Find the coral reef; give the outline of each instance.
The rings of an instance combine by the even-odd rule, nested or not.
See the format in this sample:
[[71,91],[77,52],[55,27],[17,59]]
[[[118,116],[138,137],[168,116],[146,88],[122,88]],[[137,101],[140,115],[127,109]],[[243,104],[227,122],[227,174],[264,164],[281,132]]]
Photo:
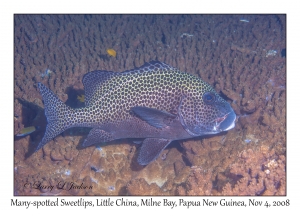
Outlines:
[[179,195],[250,195],[286,195],[286,183],[285,156],[281,155],[280,156],[276,155],[274,150],[266,146],[261,146],[260,150],[255,152],[251,149],[245,150],[239,154],[237,162],[228,167],[226,171],[213,176],[212,170],[203,170],[202,168],[192,167],[192,172],[189,176],[185,184],[178,186],[177,191]]
[[185,184],[185,188],[183,185],[178,186],[177,191],[179,195],[211,195],[212,188],[213,184],[211,180],[212,178],[212,171],[210,170],[206,171],[200,168],[194,167],[192,167],[192,171]]
[[[251,149],[245,150],[240,154],[239,161],[231,166],[228,173],[226,176],[231,178],[231,181],[227,183],[224,187],[222,191],[222,195],[286,195],[286,183],[285,156],[282,155],[278,156],[276,155],[274,150],[269,150],[269,146],[261,146],[260,151],[255,152]],[[237,182],[233,185],[232,182]]]
[[[14,15],[14,135],[18,134],[24,127],[37,126],[41,128],[26,137],[15,137],[14,150],[15,183],[14,191],[16,195],[203,195],[285,195],[286,119],[286,15],[280,15],[184,15]],[[69,129],[44,146],[40,151],[34,153],[35,148],[44,135],[46,120],[44,113],[42,99],[36,88],[36,83],[41,82],[48,86],[62,101],[73,107],[80,107],[84,105],[76,98],[83,94],[82,76],[89,71],[99,69],[119,72],[137,67],[152,60],[159,60],[179,69],[199,76],[214,87],[231,105],[238,116],[235,129],[218,135],[175,142],[170,145],[156,161],[145,167],[137,166],[136,157],[139,146],[130,140],[122,140],[109,144],[83,148],[79,147],[90,129],[83,128]],[[116,58],[107,54],[106,49],[115,49]],[[250,22],[240,22],[241,17]],[[50,186],[55,186],[51,191]]]

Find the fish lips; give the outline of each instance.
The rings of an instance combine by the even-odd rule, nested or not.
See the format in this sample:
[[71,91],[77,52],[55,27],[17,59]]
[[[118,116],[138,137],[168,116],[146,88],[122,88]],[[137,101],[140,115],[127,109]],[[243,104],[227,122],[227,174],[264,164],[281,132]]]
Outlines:
[[223,118],[225,117],[226,118],[222,121],[220,123],[218,127],[219,130],[222,131],[227,131],[235,127],[235,125],[236,115],[234,111],[232,109],[232,111],[225,115]]

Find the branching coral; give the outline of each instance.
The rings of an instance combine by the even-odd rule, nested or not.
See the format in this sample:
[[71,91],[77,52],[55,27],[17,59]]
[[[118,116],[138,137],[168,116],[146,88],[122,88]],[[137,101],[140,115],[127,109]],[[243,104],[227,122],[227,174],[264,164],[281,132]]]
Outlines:
[[285,156],[282,155],[278,156],[274,154],[274,150],[269,151],[267,147],[262,146],[260,150],[255,152],[251,149],[245,150],[240,154],[240,158],[238,163],[233,164],[230,168],[227,175],[232,180],[225,185],[221,194],[224,195],[286,195],[285,188],[286,183],[285,179],[286,177],[285,168]]
[[[250,149],[242,151],[239,156],[238,162],[231,165],[224,175],[220,173],[215,179],[212,175],[212,170],[204,170],[198,167],[192,167],[192,171],[185,184],[183,184],[177,187],[177,193],[180,195],[251,195],[286,195],[285,166],[285,156],[283,155],[277,156],[274,152],[274,150],[269,150],[267,146],[262,146],[259,151],[254,151]],[[224,186],[222,187],[218,189],[219,184]]]
[[192,167],[192,171],[185,184],[185,190],[184,187],[182,185],[177,188],[177,193],[180,195],[211,195],[212,185],[212,180],[211,182],[212,175],[212,171],[210,170],[204,170],[200,168],[194,167]]

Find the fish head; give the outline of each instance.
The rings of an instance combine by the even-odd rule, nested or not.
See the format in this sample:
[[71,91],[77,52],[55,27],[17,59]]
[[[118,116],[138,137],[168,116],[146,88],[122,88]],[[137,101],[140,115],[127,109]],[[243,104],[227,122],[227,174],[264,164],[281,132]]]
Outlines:
[[236,115],[230,104],[226,101],[212,88],[207,84],[203,85],[198,88],[198,90],[194,91],[182,96],[178,112],[181,123],[186,131],[193,136],[199,136],[218,133],[232,129],[235,125]]

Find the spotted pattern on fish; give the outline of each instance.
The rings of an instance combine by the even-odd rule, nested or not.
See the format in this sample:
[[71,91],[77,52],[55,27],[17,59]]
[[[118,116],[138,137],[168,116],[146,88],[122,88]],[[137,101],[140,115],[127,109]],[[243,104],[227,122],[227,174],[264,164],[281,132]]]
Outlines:
[[[83,79],[83,83],[85,87],[87,107],[89,106],[88,112],[93,114],[88,116],[91,120],[100,124],[108,122],[120,122],[131,117],[129,111],[131,107],[138,106],[145,106],[162,110],[172,113],[177,113],[177,108],[180,102],[182,94],[190,95],[195,100],[202,100],[201,97],[205,91],[214,91],[209,85],[198,78],[186,73],[180,71],[163,63],[156,63],[154,64],[146,65],[136,70],[131,70],[120,73],[116,73],[103,71],[99,71],[88,73]],[[183,114],[186,115],[194,108],[191,100],[188,104],[187,100],[184,105],[186,105],[191,108],[184,111]],[[204,104],[200,105],[204,107],[199,112],[205,113],[207,109]],[[81,115],[84,116],[87,110],[86,109],[82,109]],[[212,112],[210,117],[214,116],[213,109]],[[93,88],[90,84],[96,84]],[[223,100],[220,96],[218,100]],[[166,100],[161,100],[161,98],[168,99]],[[196,113],[190,113],[193,115]]]
[[[190,74],[183,72],[164,63],[158,62],[150,62],[138,68],[121,72],[115,72],[99,70],[87,73],[83,78],[83,82],[85,89],[85,103],[86,107],[77,109],[72,109],[68,107],[55,96],[53,92],[40,83],[38,85],[40,91],[44,99],[45,111],[48,123],[45,135],[38,147],[37,150],[60,133],[71,127],[93,127],[83,145],[88,146],[98,142],[105,142],[120,138],[146,138],[143,144],[138,160],[140,164],[145,165],[152,161],[156,158],[163,149],[173,140],[188,138],[194,136],[217,133],[234,127],[235,114],[229,104],[217,94],[211,86],[199,78]],[[151,142],[158,143],[151,146]]]

